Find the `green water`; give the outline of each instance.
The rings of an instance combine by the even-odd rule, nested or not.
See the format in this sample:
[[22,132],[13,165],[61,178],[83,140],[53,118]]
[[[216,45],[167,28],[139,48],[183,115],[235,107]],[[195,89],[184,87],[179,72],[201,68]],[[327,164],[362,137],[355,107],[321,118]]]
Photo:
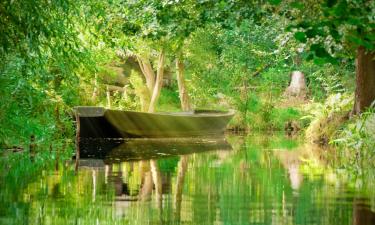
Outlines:
[[[183,140],[177,143],[163,144],[141,142],[111,146],[113,150],[101,159],[81,159],[78,172],[74,172],[74,162],[68,162],[57,171],[44,171],[35,177],[26,185],[18,186],[16,181],[2,179],[0,185],[0,224],[213,224],[340,224],[375,224],[375,190],[370,182],[358,179],[353,182],[349,175],[343,170],[334,170],[329,168],[321,157],[323,150],[312,148],[279,135],[262,134],[245,137],[239,136],[227,136],[225,142],[212,140],[197,141]],[[91,144],[86,150],[96,147]]]

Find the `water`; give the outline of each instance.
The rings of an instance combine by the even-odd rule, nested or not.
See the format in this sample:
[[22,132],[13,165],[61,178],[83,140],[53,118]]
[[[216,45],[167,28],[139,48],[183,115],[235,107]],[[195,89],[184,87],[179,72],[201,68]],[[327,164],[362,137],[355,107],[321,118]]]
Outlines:
[[[370,182],[360,181],[352,182],[347,172],[338,172],[327,167],[321,155],[324,150],[311,148],[279,135],[262,134],[245,137],[237,136],[228,136],[224,139],[172,139],[168,141],[148,140],[127,141],[115,140],[83,141],[81,147],[81,156],[88,156],[92,159],[81,159],[78,172],[74,172],[74,161],[64,169],[52,172],[45,171],[26,186],[19,188],[13,182],[3,181],[0,192],[0,224],[213,224],[335,224],[375,224],[375,190]],[[96,154],[91,153],[93,149],[98,150]],[[305,166],[309,159],[309,166]]]

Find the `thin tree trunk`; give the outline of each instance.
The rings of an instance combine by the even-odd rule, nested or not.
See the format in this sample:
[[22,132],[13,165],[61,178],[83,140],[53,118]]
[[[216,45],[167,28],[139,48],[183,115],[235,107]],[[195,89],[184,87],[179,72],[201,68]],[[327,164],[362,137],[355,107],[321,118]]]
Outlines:
[[151,99],[148,112],[154,112],[160,93],[162,87],[164,71],[164,68],[165,54],[163,50],[160,53],[158,61],[158,65],[157,74],[155,85],[153,90]]
[[99,88],[98,90],[97,74],[95,72],[94,83],[94,87],[92,97],[92,101],[95,103],[97,99],[98,93]]
[[178,80],[179,98],[180,96],[181,107],[183,111],[187,111],[191,110],[191,106],[185,83],[184,68],[183,59],[182,61],[180,57],[179,56],[176,60],[177,82]]
[[139,66],[144,76],[145,76],[145,71],[143,65],[143,63],[141,57],[137,56],[136,56]]
[[109,87],[107,84],[106,88],[106,92],[107,104],[107,108],[111,108],[111,103],[110,94]]
[[358,115],[363,112],[366,108],[370,107],[375,99],[375,52],[366,52],[366,49],[361,46],[357,48],[356,71],[356,83],[355,102],[354,106],[353,113]]
[[138,56],[137,55],[137,60],[141,69],[142,72],[145,78],[147,87],[148,87],[150,94],[150,96],[153,92],[153,91],[155,84],[155,74],[153,70],[152,66],[149,60],[149,59],[142,58]]

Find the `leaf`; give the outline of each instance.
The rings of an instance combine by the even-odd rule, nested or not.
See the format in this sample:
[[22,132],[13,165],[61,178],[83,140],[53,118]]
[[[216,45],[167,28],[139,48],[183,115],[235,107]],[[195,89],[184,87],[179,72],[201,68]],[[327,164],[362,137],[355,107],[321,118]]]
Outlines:
[[273,5],[279,5],[281,2],[281,0],[268,0],[269,3]]
[[307,39],[306,34],[303,32],[296,32],[294,35],[295,38],[299,41],[303,43],[306,43]]
[[364,40],[363,40],[357,36],[353,35],[349,35],[348,38],[348,40],[360,46],[363,46],[364,44]]
[[292,29],[297,27],[298,26],[291,24],[293,25],[289,25],[284,29],[289,32],[293,30]]
[[333,11],[334,15],[341,17],[339,16],[345,16],[347,9],[347,5],[346,1],[340,1],[340,3],[335,7]]
[[330,8],[334,6],[337,2],[337,0],[327,0],[327,6]]
[[317,33],[316,33],[315,29],[309,28],[311,29],[308,29],[305,33],[307,37],[307,38],[311,38],[316,36]]
[[325,58],[315,57],[313,61],[316,65],[324,65],[326,62]]
[[297,2],[293,2],[290,4],[292,8],[301,9],[299,10],[303,9],[304,5],[300,2],[296,1]]
[[339,41],[341,38],[342,37],[336,29],[332,28],[331,27],[330,32],[331,36],[337,41]]
[[323,58],[330,57],[330,55],[326,50],[324,47],[320,46],[318,47],[314,50],[316,56],[319,57]]
[[308,21],[303,21],[299,23],[298,22],[297,27],[305,28],[303,29],[305,29],[309,27],[310,27],[310,23],[306,22]]

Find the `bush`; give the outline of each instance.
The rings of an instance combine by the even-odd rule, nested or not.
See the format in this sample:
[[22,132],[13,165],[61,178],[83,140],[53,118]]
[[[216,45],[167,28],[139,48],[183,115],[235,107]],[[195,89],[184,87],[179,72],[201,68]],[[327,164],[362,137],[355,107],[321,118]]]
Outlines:
[[303,117],[303,119],[311,120],[310,124],[306,130],[306,136],[309,141],[315,143],[324,144],[322,145],[328,144],[332,137],[334,137],[335,133],[340,126],[348,119],[349,113],[353,106],[353,96],[348,94],[340,94],[330,95],[324,103],[317,103],[310,105],[307,111],[308,116]]

